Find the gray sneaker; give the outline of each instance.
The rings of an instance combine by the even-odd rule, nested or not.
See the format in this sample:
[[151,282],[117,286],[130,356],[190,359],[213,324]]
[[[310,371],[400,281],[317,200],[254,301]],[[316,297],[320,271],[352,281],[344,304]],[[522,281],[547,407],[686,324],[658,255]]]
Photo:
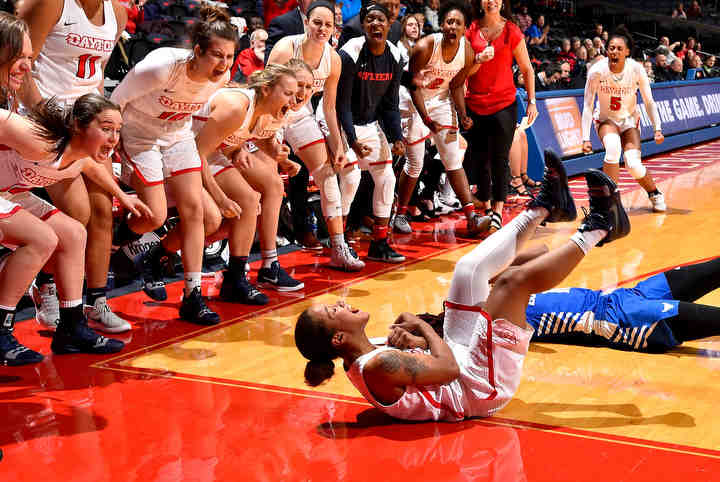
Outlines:
[[409,234],[413,232],[412,227],[410,224],[408,214],[399,214],[394,217],[393,223],[393,227],[394,231],[400,233],[405,234]]
[[97,330],[109,333],[121,333],[131,330],[131,325],[125,320],[121,318],[112,311],[107,303],[107,298],[104,296],[96,299],[94,305],[85,305],[85,314],[88,321],[88,325]]
[[466,225],[469,237],[474,237],[480,236],[488,232],[491,222],[490,216],[482,216],[478,213],[474,213],[471,217],[467,219],[467,223]]
[[365,266],[365,263],[359,259],[352,249],[345,243],[332,246],[331,257],[329,264],[330,267],[344,271],[351,272],[361,271]]

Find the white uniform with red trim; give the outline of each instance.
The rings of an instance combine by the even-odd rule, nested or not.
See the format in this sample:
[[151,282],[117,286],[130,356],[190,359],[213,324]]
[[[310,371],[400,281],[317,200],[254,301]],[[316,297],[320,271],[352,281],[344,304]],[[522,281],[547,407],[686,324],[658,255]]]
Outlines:
[[62,13],[59,20],[47,35],[44,45],[33,65],[33,76],[42,97],[46,98],[54,96],[62,103],[69,104],[82,95],[92,92],[103,92],[103,67],[113,51],[118,28],[117,21],[111,0],[103,0],[104,23],[101,27],[91,23],[83,9],[76,0],[64,0]]
[[[229,168],[233,167],[232,161],[225,156],[222,151],[228,147],[239,146],[246,142],[249,152],[254,152],[258,149],[252,144],[252,140],[272,138],[278,136],[286,120],[279,121],[268,114],[258,118],[251,131],[250,126],[254,112],[256,99],[256,92],[252,89],[233,87],[219,89],[197,113],[192,116],[192,130],[195,136],[201,131],[212,112],[212,103],[219,94],[245,96],[249,102],[248,109],[241,126],[223,141],[216,151],[211,154],[207,160],[212,173],[216,175]],[[277,142],[283,142],[279,138]]]
[[[302,149],[311,145],[325,141],[325,137],[312,111],[312,107],[309,101],[297,110],[291,110],[288,115],[288,123],[284,134],[285,140],[296,153]],[[313,95],[323,90],[325,82],[332,72],[332,49],[329,44],[325,43],[320,61],[317,68],[313,68]],[[288,36],[293,46],[293,58],[305,61],[302,50],[302,45],[305,39],[305,34]],[[318,110],[322,110],[322,103],[318,106]]]
[[41,219],[46,219],[57,211],[53,205],[31,193],[30,189],[38,187],[44,187],[55,184],[65,179],[75,178],[81,174],[83,163],[75,162],[64,168],[60,168],[62,160],[44,161],[31,161],[24,158],[16,151],[5,146],[0,146],[0,200],[0,218],[9,216],[15,212],[21,207]]
[[460,377],[447,384],[421,387],[408,386],[399,400],[390,405],[383,405],[374,398],[364,382],[363,369],[367,362],[381,352],[396,348],[379,348],[358,358],[348,370],[348,377],[368,401],[388,415],[404,420],[433,420],[458,421],[468,417],[489,417],[506,405],[515,393],[520,383],[523,363],[533,331],[530,327],[524,329],[503,319],[492,320],[481,308],[446,302],[443,339],[452,350],[460,370]]
[[[637,93],[639,89],[645,105],[650,107],[648,113],[655,129],[661,130],[661,122],[657,108],[653,100],[648,77],[643,65],[630,58],[626,59],[623,71],[617,75],[610,70],[608,58],[606,58],[596,63],[589,71],[585,89],[582,129],[583,140],[590,140],[590,129],[593,120],[600,123],[610,120],[618,127],[621,133],[631,128],[638,128],[641,114],[637,99]],[[598,98],[597,106],[594,106],[596,94]]]
[[111,100],[119,104],[123,111],[122,145],[121,152],[124,158],[123,177],[126,181],[132,171],[147,185],[160,184],[166,177],[202,169],[192,130],[192,114],[200,111],[212,95],[229,80],[229,71],[217,82],[195,82],[188,77],[187,70],[192,54],[191,50],[172,48],[160,48],[151,52],[129,72],[112,94]]
[[[425,75],[427,79],[426,85],[420,89],[425,101],[425,107],[430,118],[442,126],[442,130],[436,134],[432,134],[411,102],[407,111],[401,112],[403,127],[409,147],[422,144],[425,139],[432,137],[446,170],[455,170],[461,168],[464,155],[464,150],[461,145],[458,132],[458,119],[452,100],[450,90],[450,83],[465,66],[465,57],[466,39],[462,39],[455,55],[450,62],[444,61],[442,53],[442,33],[431,34],[433,41],[433,48],[431,56],[426,67],[427,71]],[[410,157],[416,157],[421,155],[419,148],[417,153],[408,151],[408,161],[411,161]],[[422,159],[412,159],[413,162],[422,162]]]

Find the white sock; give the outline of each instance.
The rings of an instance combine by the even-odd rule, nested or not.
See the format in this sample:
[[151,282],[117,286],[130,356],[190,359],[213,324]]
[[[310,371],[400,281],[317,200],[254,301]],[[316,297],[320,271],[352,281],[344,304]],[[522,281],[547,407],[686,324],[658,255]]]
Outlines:
[[79,299],[75,300],[59,300],[59,307],[62,308],[73,308],[78,306],[82,304],[82,299]]
[[599,229],[597,230],[582,232],[577,232],[571,236],[570,240],[572,241],[586,254],[604,238],[608,233],[608,231]]
[[262,264],[262,268],[269,268],[272,264],[274,262],[278,260],[277,249],[273,249],[271,250],[261,250]]
[[341,246],[345,244],[345,240],[343,232],[338,234],[332,235],[330,237],[331,244],[333,247],[337,246]]
[[184,295],[189,295],[193,289],[197,288],[201,288],[201,284],[202,274],[201,272],[185,272],[184,275],[185,286],[184,291]]

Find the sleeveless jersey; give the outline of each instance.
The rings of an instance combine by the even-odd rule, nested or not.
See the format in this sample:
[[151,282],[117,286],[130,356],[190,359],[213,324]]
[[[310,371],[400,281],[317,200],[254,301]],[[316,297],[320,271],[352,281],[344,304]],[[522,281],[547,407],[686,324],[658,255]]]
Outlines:
[[123,117],[126,127],[132,127],[135,131],[140,130],[143,137],[154,137],[159,140],[168,141],[178,140],[181,134],[191,134],[192,114],[200,111],[214,93],[229,80],[229,70],[218,82],[195,82],[188,77],[187,70],[192,54],[190,50],[166,47],[157,49],[151,52],[129,72],[111,96],[111,100],[119,104],[123,110]]
[[104,22],[103,26],[96,26],[90,22],[81,6],[74,0],[64,0],[63,11],[58,22],[49,33],[43,47],[34,63],[33,76],[43,99],[54,96],[63,103],[69,104],[82,95],[102,89],[104,76],[103,65],[109,58],[114,48],[118,27],[111,0],[103,0]]
[[597,82],[598,104],[595,111],[597,119],[604,120],[609,119],[619,122],[633,115],[638,111],[637,100],[637,93],[642,75],[646,75],[645,71],[641,64],[630,58],[626,59],[622,74],[616,74],[610,71],[608,60],[607,58],[600,61],[589,70],[588,81],[592,80]]
[[219,148],[223,148],[231,146],[237,146],[247,141],[258,139],[263,139],[270,138],[276,135],[277,131],[282,128],[284,122],[278,121],[269,115],[264,115],[257,119],[255,126],[250,131],[250,123],[254,114],[256,94],[254,90],[250,89],[234,87],[223,88],[214,93],[208,101],[193,117],[192,129],[195,135],[197,135],[210,117],[212,108],[212,103],[216,96],[222,93],[230,92],[246,96],[249,100],[249,104],[248,109],[241,126],[223,141]]
[[36,187],[45,187],[56,183],[64,179],[75,178],[81,174],[81,163],[75,162],[61,169],[61,159],[50,161],[30,161],[22,157],[18,152],[5,146],[0,146],[0,184],[0,191],[14,193],[26,191]]
[[[332,49],[328,43],[326,43],[318,66],[312,70],[314,80],[313,85],[313,95],[323,90],[325,82],[330,75],[332,67]],[[312,113],[308,98],[307,103],[297,110],[290,110],[288,114],[288,125],[291,125],[303,118]],[[305,61],[303,57],[302,48],[302,44],[305,39],[305,34],[300,34],[287,37],[291,40],[293,47],[293,58]]]
[[432,54],[426,67],[427,71],[425,75],[429,79],[428,83],[420,90],[423,94],[425,101],[441,96],[442,100],[449,98],[449,85],[452,80],[465,66],[465,42],[464,37],[461,41],[455,56],[450,62],[446,62],[443,58],[441,46],[443,35],[442,33],[436,33],[431,35],[434,43]]
[[382,347],[358,357],[347,372],[347,376],[351,382],[370,403],[383,412],[396,418],[407,420],[434,420],[457,421],[466,418],[462,407],[466,405],[460,378],[446,384],[423,387],[407,386],[403,395],[394,403],[390,405],[384,405],[375,399],[365,383],[363,372],[365,365],[373,358],[384,351],[395,350],[395,348]]

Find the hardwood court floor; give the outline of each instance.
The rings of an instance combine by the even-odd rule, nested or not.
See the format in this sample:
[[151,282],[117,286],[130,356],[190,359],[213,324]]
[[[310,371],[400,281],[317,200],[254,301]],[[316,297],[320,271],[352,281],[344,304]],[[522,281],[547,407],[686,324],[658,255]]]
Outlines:
[[[201,329],[175,319],[178,302],[150,303],[141,292],[113,299],[112,306],[134,324],[126,350],[117,357],[49,356],[40,365],[0,370],[0,447],[4,452],[0,473],[6,480],[138,481],[289,480],[407,480],[414,476],[429,480],[555,481],[623,480],[627,481],[720,480],[720,420],[715,413],[720,395],[720,338],[689,343],[667,354],[653,355],[553,344],[533,344],[525,362],[524,377],[515,399],[494,418],[456,423],[398,423],[378,413],[351,387],[338,363],[337,376],[321,388],[309,389],[302,383],[304,362],[294,347],[292,334],[296,315],[311,303],[343,299],[372,313],[368,334],[381,337],[400,311],[439,312],[457,259],[477,245],[462,238],[464,223],[452,216],[396,242],[409,261],[399,267],[370,263],[361,277],[322,269],[323,256],[295,252],[281,261],[307,283],[303,293],[271,296],[271,305],[260,310],[211,301],[224,320],[220,326]],[[670,208],[666,214],[651,214],[646,196],[630,182],[621,185],[633,225],[631,236],[593,251],[562,285],[601,288],[627,284],[674,266],[719,256],[716,234],[720,231],[720,163],[706,162],[720,159],[720,140],[653,159],[647,164],[656,171]],[[47,355],[50,341],[33,320],[18,324],[18,338]],[[576,222],[542,227],[533,243],[560,244],[575,230]],[[701,302],[720,306],[719,292],[706,296]],[[178,300],[180,285],[170,285],[170,300]],[[573,192],[582,200],[582,181],[573,182]],[[217,292],[211,280],[205,287],[212,296]]]

